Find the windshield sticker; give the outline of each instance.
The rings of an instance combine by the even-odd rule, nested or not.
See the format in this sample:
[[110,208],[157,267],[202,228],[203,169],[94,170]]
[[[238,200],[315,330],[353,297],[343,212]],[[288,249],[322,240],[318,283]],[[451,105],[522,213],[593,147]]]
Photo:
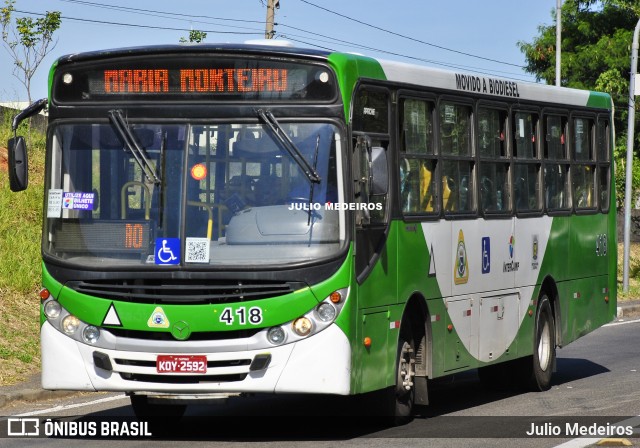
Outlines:
[[209,238],[200,238],[186,237],[186,246],[185,261],[188,263],[209,263],[210,254],[209,251],[210,246],[210,242]]
[[180,238],[157,238],[155,244],[155,264],[166,265],[176,265],[180,264]]
[[62,207],[63,189],[50,189],[48,193],[48,199],[47,218],[60,218],[61,214]]
[[170,323],[163,310],[161,307],[156,307],[147,322],[148,326],[152,328],[169,328]]
[[64,192],[63,196],[62,205],[62,209],[85,210],[93,210],[94,199],[95,195],[94,193],[72,192]]

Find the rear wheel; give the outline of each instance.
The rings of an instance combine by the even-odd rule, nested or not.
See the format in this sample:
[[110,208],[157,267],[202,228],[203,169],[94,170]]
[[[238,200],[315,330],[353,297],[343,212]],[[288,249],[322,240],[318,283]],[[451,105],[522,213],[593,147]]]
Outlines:
[[556,353],[555,334],[555,324],[551,304],[547,295],[543,292],[540,296],[536,312],[533,355],[524,361],[524,378],[528,387],[534,390],[540,391],[544,391],[549,389],[551,385],[551,379],[555,362]]
[[415,386],[414,382],[416,362],[415,343],[411,326],[408,320],[402,323],[398,342],[396,374],[396,383],[394,389],[392,408],[394,423],[399,424],[405,423],[411,419],[413,412],[415,400]]

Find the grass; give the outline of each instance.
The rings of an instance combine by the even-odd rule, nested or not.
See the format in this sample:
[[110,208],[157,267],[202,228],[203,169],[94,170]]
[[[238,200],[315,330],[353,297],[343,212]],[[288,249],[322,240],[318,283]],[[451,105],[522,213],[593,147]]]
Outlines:
[[[29,189],[16,194],[10,191],[7,172],[0,169],[0,385],[13,384],[40,370],[39,335],[39,301],[38,292],[41,284],[40,249],[42,218],[44,158],[44,136],[20,126],[19,134],[29,137]],[[5,120],[0,126],[0,147],[12,136],[9,130],[9,117],[5,116]]]
[[629,260],[629,289],[627,293],[623,293],[623,243],[618,243],[618,274],[617,278],[618,290],[618,301],[632,300],[640,298],[640,243],[630,243]]

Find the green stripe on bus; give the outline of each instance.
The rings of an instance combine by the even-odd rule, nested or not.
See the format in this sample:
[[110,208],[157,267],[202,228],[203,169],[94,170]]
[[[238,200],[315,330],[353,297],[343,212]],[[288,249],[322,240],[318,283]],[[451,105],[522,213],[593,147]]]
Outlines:
[[339,85],[344,103],[346,121],[350,121],[350,113],[349,106],[356,83],[361,78],[370,78],[382,80],[386,80],[386,76],[379,62],[374,59],[367,57],[350,54],[340,53],[333,53],[328,56],[328,60],[337,73]]
[[611,99],[609,95],[605,93],[597,92],[590,92],[589,98],[587,102],[587,106],[590,107],[607,109],[607,110],[611,109]]

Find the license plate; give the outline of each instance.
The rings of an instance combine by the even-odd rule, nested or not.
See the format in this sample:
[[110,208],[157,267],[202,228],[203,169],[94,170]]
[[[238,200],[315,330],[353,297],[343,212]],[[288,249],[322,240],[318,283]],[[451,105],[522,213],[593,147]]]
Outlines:
[[157,373],[189,373],[204,374],[207,370],[207,358],[203,355],[158,355],[156,362]]

